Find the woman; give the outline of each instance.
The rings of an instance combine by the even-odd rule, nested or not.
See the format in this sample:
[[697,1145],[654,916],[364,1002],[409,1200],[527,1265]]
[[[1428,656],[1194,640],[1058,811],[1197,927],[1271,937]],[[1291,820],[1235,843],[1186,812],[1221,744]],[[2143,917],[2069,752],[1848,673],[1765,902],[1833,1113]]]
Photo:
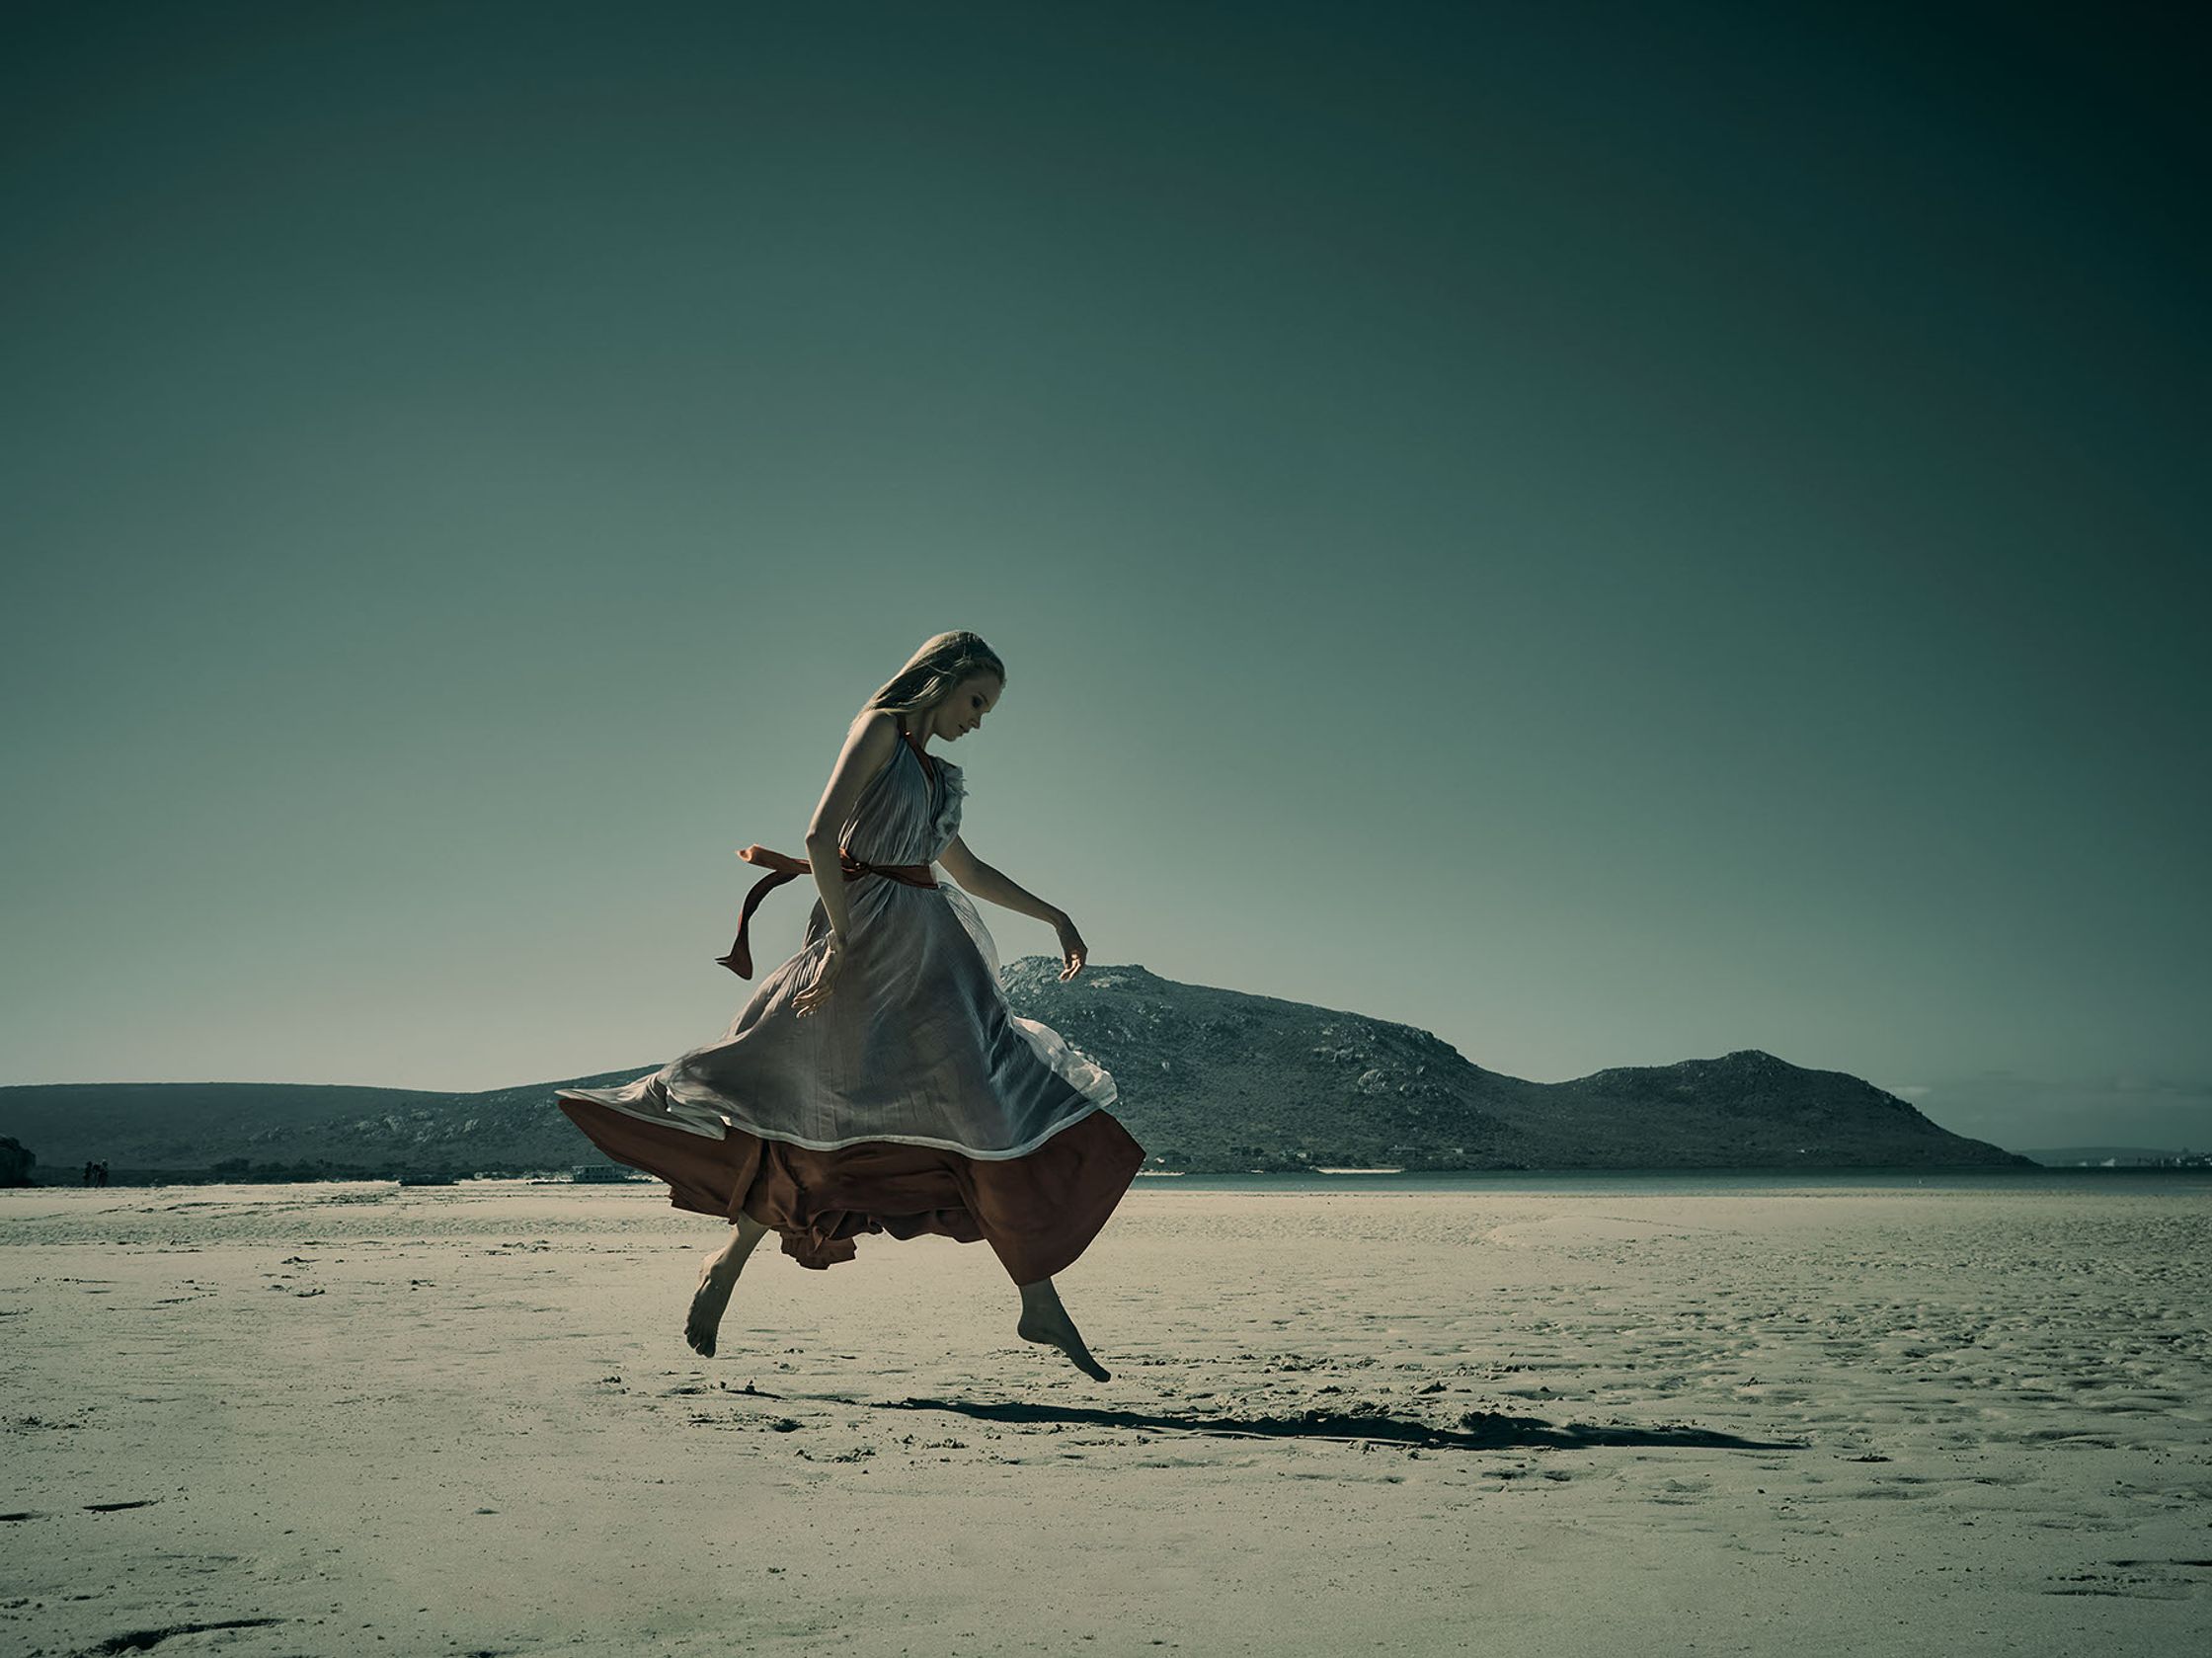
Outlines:
[[750,977],[746,924],[768,890],[809,873],[819,892],[800,950],[762,981],[723,1038],[620,1088],[558,1090],[560,1108],[611,1158],[668,1179],[674,1207],[730,1218],[736,1231],[702,1271],[684,1333],[693,1350],[709,1357],[732,1290],[752,1247],[772,1228],[800,1264],[820,1269],[854,1257],[854,1235],[881,1230],[901,1239],[926,1232],[989,1243],[1021,1292],[1020,1336],[1059,1348],[1089,1377],[1108,1381],[1058,1297],[1051,1276],[1072,1262],[1104,1224],[1144,1160],[1143,1148],[1105,1108],[1118,1098],[1113,1078],[1045,1025],[1013,1015],[998,985],[995,947],[966,891],[1054,925],[1068,982],[1082,969],[1088,952],[1071,919],[974,855],[958,835],[965,789],[961,769],[926,749],[976,732],[997,703],[1006,678],[1000,659],[973,632],[932,637],[856,716],[807,832],[805,860],[750,845],[738,855],[771,869],[749,894],[728,968]]

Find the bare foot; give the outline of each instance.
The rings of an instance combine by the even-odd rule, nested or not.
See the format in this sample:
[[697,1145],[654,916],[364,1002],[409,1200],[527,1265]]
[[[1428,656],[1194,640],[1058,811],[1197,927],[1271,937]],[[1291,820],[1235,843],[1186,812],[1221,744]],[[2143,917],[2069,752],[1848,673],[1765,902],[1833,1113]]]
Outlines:
[[684,1335],[688,1345],[701,1356],[712,1357],[715,1352],[718,1327],[740,1274],[741,1265],[729,1263],[725,1255],[719,1253],[707,1259],[690,1306]]
[[1094,1380],[1102,1382],[1110,1380],[1110,1374],[1092,1357],[1072,1321],[1061,1306],[1027,1306],[1017,1325],[1017,1332],[1024,1340],[1059,1347],[1076,1367]]

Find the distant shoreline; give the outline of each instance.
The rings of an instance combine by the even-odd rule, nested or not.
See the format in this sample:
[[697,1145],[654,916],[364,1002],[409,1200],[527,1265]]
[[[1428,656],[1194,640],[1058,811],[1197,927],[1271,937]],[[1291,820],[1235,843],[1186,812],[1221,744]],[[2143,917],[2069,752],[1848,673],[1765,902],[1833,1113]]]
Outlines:
[[[1759,1165],[1729,1168],[1665,1167],[1640,1169],[1452,1170],[1232,1171],[1140,1170],[1134,1184],[1153,1190],[1345,1193],[1721,1188],[1729,1190],[1875,1187],[1944,1187],[1981,1190],[2009,1187],[2093,1188],[2120,1183],[2212,1190],[2212,1168],[2161,1166],[2033,1166],[1922,1165],[1798,1168]],[[453,1174],[411,1171],[401,1174],[360,1172],[217,1175],[199,1170],[114,1170],[106,1187],[86,1187],[75,1179],[48,1179],[7,1189],[19,1191],[102,1191],[294,1185],[383,1186],[415,1192],[453,1186],[576,1186],[594,1189],[661,1188],[658,1178],[635,1172],[580,1178],[565,1170]]]

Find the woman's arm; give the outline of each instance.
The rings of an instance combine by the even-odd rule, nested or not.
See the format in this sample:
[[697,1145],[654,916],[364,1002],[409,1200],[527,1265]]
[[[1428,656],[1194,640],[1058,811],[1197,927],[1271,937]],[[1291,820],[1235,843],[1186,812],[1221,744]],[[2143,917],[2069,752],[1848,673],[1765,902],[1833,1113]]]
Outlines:
[[1031,894],[990,865],[976,857],[957,834],[937,859],[961,888],[978,897],[1058,927],[1066,919],[1066,912]]
[[840,946],[846,941],[849,918],[847,884],[842,875],[838,837],[840,829],[850,818],[867,783],[890,761],[900,739],[897,714],[880,710],[853,723],[805,835],[807,857],[831,930]]

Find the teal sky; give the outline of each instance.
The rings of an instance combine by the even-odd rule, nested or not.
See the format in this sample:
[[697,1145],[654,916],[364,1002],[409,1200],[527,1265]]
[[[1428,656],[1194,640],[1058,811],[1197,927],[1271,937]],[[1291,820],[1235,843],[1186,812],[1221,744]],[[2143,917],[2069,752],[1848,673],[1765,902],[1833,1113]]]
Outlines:
[[[931,632],[972,627],[1009,664],[1000,710],[962,744],[970,846],[1077,918],[1094,960],[1427,1026],[1481,1066],[1542,1080],[1756,1047],[1905,1092],[1945,1127],[2014,1145],[2212,1143],[2212,776],[2206,765],[2206,142],[2181,44],[2120,9],[1518,6],[528,5],[18,7],[0,65],[0,472],[7,587],[1,1081],[293,1080],[477,1089],[656,1062],[714,1039],[751,988],[721,970],[755,841],[794,852],[851,713]],[[786,888],[755,924],[763,964],[795,949],[809,897]],[[987,908],[1006,958],[1054,948],[1041,923]]]

